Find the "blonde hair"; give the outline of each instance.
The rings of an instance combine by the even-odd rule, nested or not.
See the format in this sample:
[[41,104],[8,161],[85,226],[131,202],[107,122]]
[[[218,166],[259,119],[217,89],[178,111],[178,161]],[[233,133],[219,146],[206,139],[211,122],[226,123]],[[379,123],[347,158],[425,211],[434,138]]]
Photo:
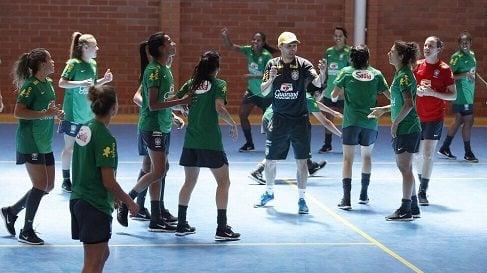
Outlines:
[[96,38],[93,35],[89,34],[83,34],[79,32],[74,32],[72,35],[72,40],[70,50],[70,58],[78,58],[78,59],[82,58],[82,53],[83,55],[82,47],[90,42],[88,41]]

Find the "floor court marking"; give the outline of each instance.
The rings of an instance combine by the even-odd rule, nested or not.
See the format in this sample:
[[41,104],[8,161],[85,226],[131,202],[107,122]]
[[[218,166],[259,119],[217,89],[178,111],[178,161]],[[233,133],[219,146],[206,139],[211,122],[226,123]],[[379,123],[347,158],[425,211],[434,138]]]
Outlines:
[[[349,221],[336,213],[336,212],[332,210],[322,203],[311,194],[305,194],[309,199],[324,211],[329,214],[337,220],[354,231],[379,248],[412,270],[417,273],[424,273],[423,271],[387,247],[371,236],[354,225]],[[297,189],[297,187],[295,183],[285,179],[283,179],[288,185]]]

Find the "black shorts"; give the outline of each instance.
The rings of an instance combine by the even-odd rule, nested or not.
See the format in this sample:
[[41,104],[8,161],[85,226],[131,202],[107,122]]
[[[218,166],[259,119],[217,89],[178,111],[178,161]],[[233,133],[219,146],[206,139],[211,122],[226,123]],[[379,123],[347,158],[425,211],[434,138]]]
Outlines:
[[395,153],[396,154],[400,154],[404,152],[413,153],[417,153],[419,150],[421,132],[416,132],[414,133],[399,135],[397,135],[397,137],[392,139],[392,147]]
[[265,98],[255,95],[249,91],[247,90],[245,93],[241,102],[241,104],[253,104],[260,108],[263,112],[264,112],[267,107],[272,103],[272,97],[265,97]]
[[309,121],[309,117],[307,114],[300,118],[296,119],[291,119],[283,117],[278,114],[274,113],[267,135],[265,155],[266,159],[273,160],[282,160],[286,159],[291,143],[293,147],[295,159],[307,159],[311,157],[310,147],[311,133],[311,126]]
[[421,135],[421,140],[426,140],[424,139],[433,140],[439,140],[441,137],[443,126],[443,121],[441,120],[439,121],[438,121],[421,122],[421,126],[422,130]]
[[181,166],[190,167],[197,167],[216,168],[221,168],[224,164],[228,166],[228,160],[224,151],[219,151],[203,149],[197,149],[183,148],[179,163]]
[[16,164],[19,165],[24,164],[27,162],[33,164],[37,164],[49,166],[53,166],[55,163],[53,152],[42,154],[44,153],[39,153],[25,154],[17,152],[16,155]]
[[342,129],[342,143],[345,145],[354,145],[369,146],[375,143],[376,139],[377,139],[378,131],[376,130],[355,126],[349,126]]
[[92,244],[108,242],[111,237],[112,229],[111,225],[112,223],[112,217],[102,212],[83,199],[74,199],[70,200],[71,226],[72,239],[81,241],[86,244]]
[[333,102],[330,98],[324,97],[323,96],[322,103],[326,106],[334,108],[343,109],[344,107],[344,100],[338,100],[335,102]]
[[155,131],[147,131],[139,130],[139,134],[141,137],[144,145],[149,149],[153,151],[168,151],[168,147],[167,147],[169,135],[168,133],[159,132]]
[[[140,156],[148,156],[147,146],[145,144],[140,133],[139,133],[137,138],[138,146],[138,152]],[[170,141],[170,133],[167,133],[167,135],[165,138],[165,147],[166,157],[169,153]]]
[[452,108],[451,108],[453,113],[460,113],[462,116],[473,115],[473,104],[452,104]]

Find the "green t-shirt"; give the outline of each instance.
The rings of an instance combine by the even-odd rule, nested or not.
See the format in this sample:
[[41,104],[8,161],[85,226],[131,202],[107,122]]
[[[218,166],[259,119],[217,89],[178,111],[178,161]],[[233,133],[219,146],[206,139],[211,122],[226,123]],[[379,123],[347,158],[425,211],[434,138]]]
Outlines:
[[331,98],[331,93],[333,89],[334,85],[333,83],[337,75],[341,69],[345,67],[350,65],[349,58],[349,54],[350,48],[348,45],[344,45],[339,51],[333,46],[325,50],[323,54],[323,58],[327,60],[327,73],[326,88],[323,95],[327,98]]
[[169,96],[174,94],[174,80],[170,69],[165,65],[160,65],[157,61],[153,60],[145,69],[142,81],[142,102],[139,113],[139,119],[138,123],[139,129],[146,131],[154,131],[168,133],[171,131],[171,109],[167,108],[159,110],[151,111],[149,108],[149,89],[152,87],[158,87],[157,101],[162,102]]
[[[79,123],[85,123],[95,117],[91,110],[91,104],[87,97],[88,87],[84,86],[78,86],[80,87],[69,88],[65,89],[63,101],[63,109],[65,113],[65,120],[72,121]],[[96,61],[92,59],[89,63],[79,59],[74,58],[67,61],[66,65],[61,75],[62,78],[73,81],[79,81],[86,80],[91,78],[96,84],[97,76],[97,66]]]
[[[467,54],[461,51],[457,51],[452,54],[450,61],[450,66],[454,74],[456,73],[469,72],[475,76],[476,72],[476,61],[475,54],[472,50]],[[473,104],[474,100],[474,95],[475,81],[471,81],[465,77],[455,80],[456,87],[457,93],[457,97],[453,104]]]
[[114,209],[114,197],[112,193],[107,190],[103,184],[100,167],[109,167],[116,171],[118,162],[118,158],[116,141],[104,124],[97,120],[93,119],[83,126],[77,136],[73,154],[72,165],[73,177],[71,199],[83,199],[102,212],[111,215]]
[[[48,153],[52,152],[52,142],[54,121],[54,117],[44,117],[44,118],[28,120],[29,119],[19,119],[19,121],[16,133],[16,152],[27,154],[36,153]],[[26,79],[26,80],[18,93],[16,102],[24,104],[27,109],[38,111],[45,111],[50,103],[55,101],[55,92],[52,85],[52,79],[48,78],[44,81],[41,81],[33,76]]]
[[380,71],[368,65],[365,69],[357,69],[349,66],[342,69],[333,83],[344,90],[344,108],[342,126],[344,128],[351,126],[358,126],[364,128],[377,130],[377,119],[371,119],[367,117],[370,112],[370,108],[376,106],[377,98],[377,94],[388,89],[388,85]]
[[[204,82],[196,89],[196,101],[195,101],[189,105],[188,123],[185,136],[183,147],[193,149],[205,149],[219,151],[223,151],[222,137],[218,121],[218,114],[215,108],[215,99],[223,99],[226,104],[226,90],[227,86],[225,81],[217,78],[213,78],[209,81]],[[190,90],[191,79],[185,82],[185,83],[178,92],[176,96],[180,98]]]
[[[249,74],[263,74],[264,69],[267,63],[272,57],[271,53],[267,49],[262,49],[261,53],[258,55],[253,52],[250,45],[240,46],[240,51],[247,57],[247,61],[248,69]],[[262,77],[258,78],[249,79],[247,85],[247,89],[253,94],[260,97],[264,97],[261,94],[261,89]]]
[[398,125],[397,131],[397,135],[409,134],[421,131],[421,127],[419,119],[415,109],[416,87],[416,81],[414,76],[410,68],[404,65],[400,70],[395,72],[394,78],[390,88],[391,95],[391,120],[395,120],[395,119],[400,112],[402,107],[404,103],[402,92],[407,92],[411,95],[413,102],[413,107],[408,114]]

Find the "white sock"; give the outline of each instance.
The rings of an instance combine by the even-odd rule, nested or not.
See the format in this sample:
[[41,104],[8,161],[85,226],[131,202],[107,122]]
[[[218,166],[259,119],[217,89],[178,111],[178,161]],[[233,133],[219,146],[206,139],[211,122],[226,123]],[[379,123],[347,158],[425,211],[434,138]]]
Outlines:
[[273,194],[273,185],[268,186],[266,188],[266,192],[271,195]]
[[305,196],[305,193],[306,189],[298,189],[299,197],[299,198],[303,198],[304,200]]

